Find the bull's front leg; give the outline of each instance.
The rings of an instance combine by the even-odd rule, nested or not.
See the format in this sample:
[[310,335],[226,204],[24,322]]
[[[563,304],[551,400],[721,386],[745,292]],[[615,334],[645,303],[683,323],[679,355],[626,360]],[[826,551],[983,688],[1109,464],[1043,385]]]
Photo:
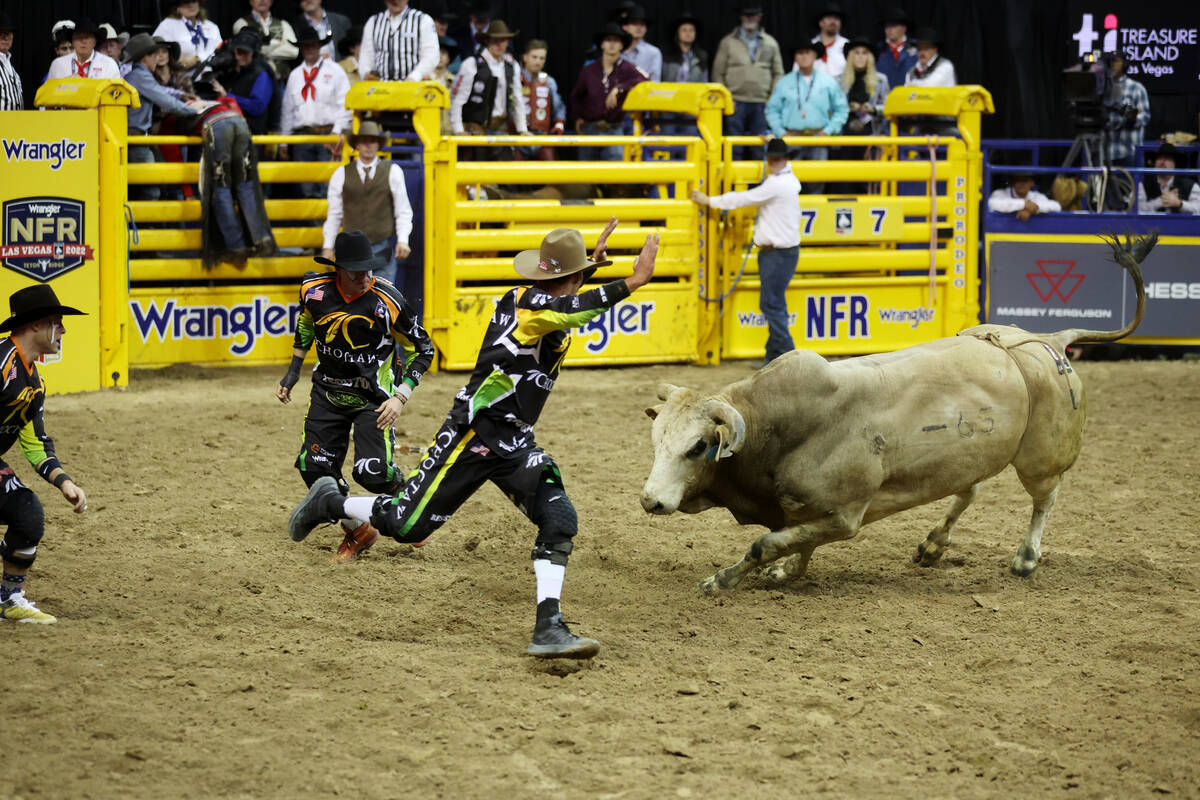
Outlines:
[[856,534],[865,510],[864,506],[851,512],[831,513],[827,519],[818,523],[806,524],[768,533],[754,542],[740,561],[714,574],[700,583],[699,588],[705,594],[735,590],[748,573],[785,556],[799,553],[805,569],[814,547],[833,541],[851,538]]

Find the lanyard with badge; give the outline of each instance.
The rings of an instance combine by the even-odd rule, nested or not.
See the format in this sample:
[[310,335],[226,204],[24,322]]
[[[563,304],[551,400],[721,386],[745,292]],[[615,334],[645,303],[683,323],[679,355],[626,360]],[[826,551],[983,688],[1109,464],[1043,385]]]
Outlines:
[[796,72],[797,92],[797,108],[803,118],[806,116],[805,108],[811,95],[815,82],[815,71],[810,77],[807,90],[802,101],[800,95],[803,75],[798,71]]

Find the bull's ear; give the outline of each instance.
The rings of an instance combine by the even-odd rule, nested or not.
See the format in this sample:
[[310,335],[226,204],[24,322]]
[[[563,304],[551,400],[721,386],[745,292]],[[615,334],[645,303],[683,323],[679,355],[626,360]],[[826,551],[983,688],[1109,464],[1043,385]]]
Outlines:
[[657,388],[657,395],[660,400],[668,401],[673,394],[683,390],[682,388],[668,383],[661,383]]
[[653,420],[657,418],[662,409],[662,405],[656,405],[645,409],[646,415]]

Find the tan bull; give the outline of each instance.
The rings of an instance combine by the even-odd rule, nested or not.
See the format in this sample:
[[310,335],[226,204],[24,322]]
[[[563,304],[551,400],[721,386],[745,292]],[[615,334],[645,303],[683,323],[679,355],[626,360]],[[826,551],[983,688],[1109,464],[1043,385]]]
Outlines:
[[653,514],[696,513],[711,507],[727,507],[739,523],[768,527],[740,561],[701,582],[703,591],[732,590],[752,570],[790,555],[770,573],[779,580],[802,577],[816,546],[854,537],[861,526],[901,511],[952,495],[956,498],[944,521],[918,546],[914,560],[927,567],[936,563],[946,549],[955,522],[976,497],[981,483],[1012,464],[1033,502],[1032,521],[1010,567],[1014,575],[1029,576],[1038,566],[1041,538],[1064,472],[1073,465],[1081,449],[1086,410],[1083,386],[1064,354],[1072,343],[1116,341],[1130,334],[1144,317],[1145,297],[1140,264],[1158,239],[1154,234],[1131,241],[1109,237],[1116,259],[1132,276],[1138,297],[1135,318],[1121,330],[1108,332],[1073,329],[1039,335],[1015,327],[980,325],[949,337],[890,353],[829,362],[810,351],[792,351],[749,378],[730,385],[712,397],[668,384],[658,388],[663,404],[646,410],[653,422],[654,463],[640,501]]

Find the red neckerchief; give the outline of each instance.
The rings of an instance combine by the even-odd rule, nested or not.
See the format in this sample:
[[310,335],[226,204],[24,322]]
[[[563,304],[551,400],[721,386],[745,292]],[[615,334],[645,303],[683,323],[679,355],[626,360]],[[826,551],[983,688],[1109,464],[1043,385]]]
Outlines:
[[85,62],[81,63],[76,59],[73,59],[78,76],[86,78],[92,59]]
[[301,91],[301,98],[307,100],[315,100],[316,92],[314,82],[317,75],[320,69],[320,62],[311,70],[303,70],[304,85]]
[[899,61],[901,53],[905,46],[907,41],[906,38],[897,45],[892,45],[889,41],[887,44],[893,56],[894,60]]

